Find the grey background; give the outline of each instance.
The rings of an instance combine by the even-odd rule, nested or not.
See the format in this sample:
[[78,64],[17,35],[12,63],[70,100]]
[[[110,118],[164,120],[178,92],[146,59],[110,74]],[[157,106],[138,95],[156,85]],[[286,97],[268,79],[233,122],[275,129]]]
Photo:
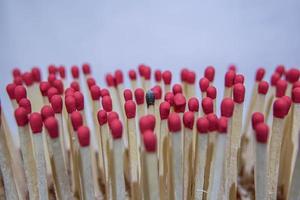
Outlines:
[[126,0],[62,1],[26,0],[28,1],[0,0],[0,81],[2,106],[7,113],[13,129],[15,129],[11,106],[5,91],[5,85],[11,81],[10,73],[13,67],[18,66],[24,71],[36,65],[46,69],[49,63],[70,65],[88,62],[92,64],[94,74],[97,78],[98,83],[103,86],[103,76],[107,72],[120,68],[126,71],[142,62],[148,64],[154,68],[171,69],[174,73],[177,81],[179,69],[184,66],[191,68],[197,71],[198,78],[202,75],[204,67],[210,64],[214,65],[217,70],[216,84],[218,88],[218,92],[222,94],[223,78],[224,72],[230,63],[236,63],[240,72],[246,75],[247,96],[252,86],[255,69],[259,66],[266,67],[269,75],[275,66],[282,63],[289,67],[299,66],[300,60],[300,15],[299,11],[300,1],[294,0],[281,1],[277,0],[240,0],[218,1],[213,0],[181,1],[170,0],[160,1]]

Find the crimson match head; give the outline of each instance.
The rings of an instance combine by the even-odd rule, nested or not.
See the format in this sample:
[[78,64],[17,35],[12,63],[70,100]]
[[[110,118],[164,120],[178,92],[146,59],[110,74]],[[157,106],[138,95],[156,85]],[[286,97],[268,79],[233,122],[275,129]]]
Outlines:
[[275,70],[275,72],[279,74],[280,76],[280,77],[285,74],[285,66],[283,65],[278,65]]
[[78,79],[79,77],[79,70],[78,66],[75,65],[71,67],[71,72],[73,79]]
[[29,99],[25,98],[22,99],[18,102],[19,106],[24,108],[27,112],[27,114],[30,114],[32,112],[31,103]]
[[47,79],[50,84],[53,85],[53,83],[56,79],[56,75],[54,74],[49,74],[48,77],[48,79]]
[[142,134],[147,130],[155,131],[154,130],[156,122],[155,117],[154,115],[149,115],[151,114],[140,117],[139,124],[140,131]]
[[15,99],[15,94],[14,93],[16,86],[16,84],[15,83],[11,83],[7,85],[6,88],[7,93],[10,99],[13,100]]
[[144,104],[145,98],[145,93],[143,89],[141,88],[136,88],[134,92],[135,100],[138,106],[139,105]]
[[263,68],[258,68],[256,72],[255,80],[258,82],[262,81],[262,80],[264,77],[265,73],[265,69]]
[[236,71],[230,70],[226,72],[225,77],[225,81],[224,83],[225,87],[232,87],[234,85],[235,77],[236,73],[234,72]]
[[59,74],[62,79],[65,79],[66,77],[66,71],[64,66],[62,64],[58,69]]
[[233,98],[236,103],[240,103],[239,104],[244,102],[245,94],[245,88],[243,84],[239,83],[237,84],[235,84],[233,88]]
[[29,118],[29,123],[33,134],[37,134],[42,132],[43,122],[42,117],[40,113],[35,112],[31,114]]
[[47,92],[47,96],[50,103],[52,97],[55,95],[58,95],[59,94],[58,90],[54,87],[50,87]]
[[27,92],[24,86],[20,85],[19,85],[15,87],[14,94],[16,101],[18,102],[22,99],[27,97]]
[[225,134],[227,133],[228,123],[228,118],[224,117],[220,117],[218,121],[218,132],[221,133],[225,133]]
[[85,75],[90,75],[91,73],[91,69],[89,64],[88,63],[84,63],[82,66],[82,70]]
[[110,127],[112,136],[113,136],[113,139],[117,139],[122,138],[123,131],[123,127],[122,122],[118,119],[114,119],[111,123]]
[[123,76],[123,72],[120,70],[116,70],[114,76],[115,74],[115,81],[116,85],[123,84],[124,80]]
[[206,68],[204,72],[204,77],[205,77],[211,82],[215,81],[214,80],[215,74],[215,68],[213,66],[210,66],[206,67]]
[[207,118],[209,122],[209,126],[208,130],[211,132],[216,131],[218,128],[218,116],[217,118],[216,114],[212,113],[209,114],[205,117]]
[[36,67],[33,67],[31,70],[32,77],[34,82],[40,82],[41,80],[41,73],[40,68]]
[[293,83],[292,89],[299,87],[300,87],[300,81],[295,81],[297,82]]
[[90,77],[86,80],[86,82],[87,84],[89,89],[94,85],[96,85],[96,82],[94,78]]
[[50,101],[52,107],[54,112],[57,113],[62,113],[63,104],[62,97],[59,95],[56,95],[52,96],[52,97]]
[[95,85],[93,85],[90,89],[90,93],[93,101],[96,101],[100,99],[101,94],[101,90],[99,86]]
[[110,96],[104,96],[102,99],[102,105],[103,109],[107,112],[111,112],[113,107],[112,102],[112,100]]
[[221,116],[228,117],[226,118],[231,118],[233,114],[234,106],[234,101],[230,98],[224,98],[221,103]]
[[131,69],[133,70],[129,70],[128,75],[131,81],[132,80],[136,80],[137,79],[137,75],[135,70]]
[[77,131],[78,141],[81,147],[86,147],[90,145],[90,131],[88,127],[84,126],[80,126]]
[[244,84],[244,76],[241,74],[237,74],[234,79],[234,84],[235,84],[239,83]]
[[155,134],[150,130],[148,130],[143,133],[143,137],[144,145],[146,152],[156,152],[157,144],[157,138]]
[[44,122],[45,128],[47,129],[49,136],[53,139],[58,138],[59,136],[59,130],[58,123],[55,117],[51,117],[47,118]]
[[203,111],[206,115],[212,113],[213,113],[214,109],[214,106],[213,101],[210,97],[206,97],[202,99],[202,103],[201,103]]
[[56,66],[54,64],[50,64],[48,67],[48,73],[51,74],[56,74],[57,70]]
[[210,81],[206,78],[204,77],[199,80],[199,85],[201,92],[206,92],[206,91],[210,84]]
[[15,77],[13,82],[17,85],[22,85],[23,83],[23,81],[20,75],[19,77]]
[[300,71],[299,70],[295,68],[292,68],[288,70],[286,74],[286,78],[290,83],[294,83],[294,82],[298,81],[300,75]]
[[294,88],[292,91],[292,98],[293,102],[299,104],[300,102],[300,87],[296,87],[298,88]]
[[110,128],[112,121],[116,120],[114,119],[119,119],[119,116],[117,112],[111,111],[113,112],[109,112],[107,116],[108,124]]
[[288,103],[285,99],[281,98],[279,98],[275,100],[273,104],[273,116],[277,118],[284,118],[286,116],[288,108]]
[[186,104],[186,100],[183,94],[179,93],[175,95],[174,98],[174,111],[178,113],[181,112],[181,113],[185,111]]
[[270,80],[271,86],[276,86],[278,81],[280,80],[280,75],[276,72],[275,71],[272,75]]
[[21,72],[19,68],[15,68],[12,70],[12,74],[14,78],[19,77],[21,76]]
[[45,81],[42,81],[42,83],[41,81],[39,85],[40,91],[43,97],[46,97],[47,95],[48,90],[51,86],[49,82]]
[[57,89],[59,94],[62,95],[64,92],[64,87],[63,83],[60,79],[56,79],[53,83],[53,86]]
[[66,96],[65,99],[65,104],[67,112],[70,114],[76,110],[76,100],[74,96]]
[[162,78],[162,74],[161,70],[155,70],[154,75],[156,83],[157,82],[161,82]]
[[181,129],[181,122],[180,115],[177,113],[171,113],[168,118],[168,127],[169,131],[175,133],[180,131]]
[[183,123],[186,128],[193,129],[194,123],[195,119],[194,121],[194,113],[190,111],[186,111],[183,116]]
[[145,66],[143,70],[143,75],[145,79],[146,80],[150,80],[151,76],[151,68],[149,66]]
[[216,99],[217,95],[217,91],[215,87],[213,86],[209,86],[206,91],[207,95],[207,97],[210,97],[212,99]]
[[132,100],[133,100],[133,95],[131,90],[129,89],[125,89],[123,92],[123,94],[125,101]]
[[23,81],[26,85],[27,86],[31,86],[34,82],[31,72],[25,72],[22,76]]
[[172,91],[174,95],[179,94],[177,93],[182,93],[182,88],[181,84],[174,84],[172,88]]
[[41,110],[41,115],[44,122],[46,119],[50,117],[54,117],[55,115],[54,111],[52,107],[48,105],[46,105],[42,107]]
[[162,120],[164,120],[168,118],[170,111],[170,104],[166,101],[165,101],[161,103],[159,108],[160,114],[161,121]]
[[74,89],[76,91],[80,91],[80,86],[78,82],[76,81],[72,81],[70,85],[70,87]]
[[174,94],[171,92],[167,92],[165,95],[164,100],[168,102],[170,105],[170,106],[174,106]]
[[156,100],[158,100],[162,98],[162,90],[160,86],[159,85],[155,85],[157,86],[154,86],[151,90],[153,93]]
[[187,75],[187,80],[185,81],[189,84],[194,84],[196,79],[196,75],[194,71],[189,71]]
[[136,105],[134,101],[133,100],[130,100],[126,101],[124,106],[126,117],[129,119],[135,118],[136,112]]
[[253,131],[254,129],[255,131],[255,129],[257,125],[257,124],[265,122],[264,121],[264,115],[262,113],[258,112],[254,112],[252,115],[251,122]]
[[101,126],[107,123],[108,119],[107,120],[108,116],[107,118],[107,112],[104,110],[99,110],[97,114],[97,117],[99,125]]
[[259,82],[258,87],[258,93],[261,94],[266,95],[268,91],[269,86],[268,82],[264,81],[260,81],[262,82]]
[[235,64],[230,64],[228,67],[228,71],[232,71],[236,72],[237,70],[237,68]]
[[189,70],[187,68],[183,68],[180,73],[181,81],[183,82],[187,82]]
[[285,96],[280,97],[285,100],[287,104],[286,110],[286,114],[288,114],[289,111],[292,104],[292,100],[291,97],[285,95]]
[[144,76],[144,74],[143,76],[144,68],[147,67],[143,64],[141,64],[138,66],[138,70],[139,74],[141,77]]
[[194,112],[198,112],[199,110],[199,102],[197,98],[195,97],[191,97],[188,101],[188,107],[189,111]]
[[269,128],[267,124],[263,123],[259,123],[259,125],[258,123],[255,129],[256,137],[257,142],[261,143],[265,143],[266,144],[268,140],[269,130]]
[[64,93],[65,93],[65,97],[70,96],[74,96],[75,91],[76,92],[73,88],[70,87],[66,89]]
[[83,119],[81,113],[77,111],[73,111],[75,112],[72,112],[71,116],[71,120],[72,126],[74,131],[77,131],[79,127],[83,125]]
[[162,73],[162,78],[165,85],[170,85],[172,80],[172,75],[171,71],[167,70]]
[[276,88],[276,97],[280,97],[284,96],[287,88],[287,81],[282,79],[281,79],[277,81]]
[[108,89],[104,88],[102,88],[101,91],[101,96],[102,98],[106,96],[110,96],[110,93]]
[[79,112],[80,111],[84,110],[84,97],[82,93],[78,91],[77,90],[74,94],[74,96],[76,104],[76,108]]
[[209,126],[209,122],[207,118],[205,117],[199,117],[197,120],[197,129],[198,133],[203,134],[209,133],[208,132]]
[[107,74],[106,76],[106,80],[107,86],[111,87],[115,87],[116,86],[116,82],[115,79],[112,74]]
[[27,125],[28,123],[28,113],[25,108],[21,107],[20,107],[16,109],[14,113],[17,125],[20,127],[23,127]]

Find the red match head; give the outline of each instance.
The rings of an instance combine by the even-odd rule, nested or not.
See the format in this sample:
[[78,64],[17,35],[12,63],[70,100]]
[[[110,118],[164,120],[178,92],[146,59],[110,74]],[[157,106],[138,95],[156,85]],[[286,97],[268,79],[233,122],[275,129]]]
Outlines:
[[207,118],[209,122],[209,127],[208,129],[210,132],[215,131],[216,131],[218,127],[218,119],[216,115],[213,113],[211,113],[207,115],[206,118]]
[[62,95],[64,91],[64,86],[62,81],[58,79],[56,79],[53,83],[53,85],[57,90],[60,95]]
[[24,108],[27,112],[27,114],[30,114],[32,110],[31,107],[31,103],[29,99],[25,98],[22,99],[18,102],[19,106]]
[[144,64],[140,64],[138,67],[138,71],[140,76],[142,77],[143,75],[144,70],[145,66]]
[[66,89],[65,92],[65,97],[70,96],[74,96],[75,90],[72,88],[70,87]]
[[103,109],[107,112],[111,112],[113,107],[112,102],[112,100],[110,96],[104,96],[102,99],[102,105]]
[[172,91],[175,96],[177,93],[182,93],[182,88],[181,84],[174,84],[172,88]]
[[157,82],[161,82],[162,76],[162,72],[159,70],[155,70],[154,75],[156,83]]
[[43,122],[42,117],[40,113],[34,112],[36,113],[32,113],[29,118],[29,123],[33,134],[41,133],[42,132]]
[[239,83],[237,84],[235,84],[233,88],[233,98],[236,103],[240,103],[239,104],[244,102],[245,94],[245,88],[243,84]]
[[66,96],[65,100],[65,104],[67,112],[70,114],[76,110],[76,100],[74,96]]
[[82,93],[77,91],[74,93],[74,96],[76,104],[76,108],[79,112],[80,111],[84,110],[84,97]]
[[61,65],[58,69],[60,77],[63,79],[65,79],[66,76],[66,72],[65,67]]
[[276,97],[280,97],[284,96],[287,88],[287,81],[282,79],[280,80],[278,80],[276,86]]
[[74,89],[76,91],[80,91],[80,86],[78,82],[77,81],[73,81],[72,83],[71,81],[70,87]]
[[165,101],[161,103],[159,108],[160,114],[161,121],[162,120],[164,120],[168,118],[170,111],[170,104],[166,101]]
[[296,88],[295,87],[292,91],[292,98],[293,102],[299,104],[300,102],[300,87]]
[[191,97],[188,101],[188,105],[189,111],[194,112],[198,112],[199,110],[199,102],[197,98],[195,97]]
[[107,118],[109,126],[111,125],[111,122],[115,119],[119,119],[119,116],[117,112],[113,111],[111,112],[109,112]]
[[258,87],[258,93],[261,94],[266,95],[268,91],[269,86],[268,82],[264,81],[260,81],[262,82],[259,82]]
[[256,137],[257,142],[262,143],[267,143],[268,139],[269,132],[269,128],[267,124],[263,123],[259,123],[256,127],[255,129]]
[[286,111],[286,113],[287,115],[292,104],[292,100],[291,97],[285,95],[285,96],[280,97],[285,100],[287,104]]
[[86,81],[89,89],[94,85],[96,85],[96,82],[94,78],[91,77],[86,80],[88,81]]
[[77,111],[73,111],[75,112],[72,112],[71,116],[71,120],[72,126],[74,131],[77,131],[79,127],[83,125],[83,119],[81,113]]
[[210,83],[208,79],[204,77],[199,80],[199,85],[201,92],[206,92],[207,88],[208,88]]
[[128,73],[128,75],[131,81],[132,80],[136,80],[137,79],[137,75],[135,70],[130,70]]
[[87,75],[91,74],[91,72],[90,65],[88,63],[84,63],[82,66],[82,70],[85,75]]
[[22,76],[23,81],[27,86],[31,86],[32,85],[34,80],[33,79],[31,72],[25,72]]
[[135,118],[136,112],[136,105],[134,101],[133,100],[130,100],[126,101],[124,106],[126,117],[129,119]]
[[143,133],[147,130],[155,131],[154,130],[156,121],[154,116],[152,115],[144,115],[146,116],[142,116],[139,121],[139,124],[140,132]]
[[106,76],[106,80],[107,86],[112,87],[116,86],[115,83],[115,79],[111,74],[107,74]]
[[123,92],[123,94],[125,101],[132,100],[133,100],[133,95],[131,90],[129,89],[125,89]]
[[19,77],[21,76],[21,72],[19,68],[14,68],[12,72],[12,74],[14,78]]
[[146,80],[150,80],[151,76],[151,68],[147,66],[146,65],[143,69],[143,75],[145,79]]
[[115,73],[115,81],[117,85],[122,84],[124,82],[123,73],[121,70],[116,70]]
[[58,123],[55,117],[51,117],[47,118],[44,122],[45,128],[47,129],[49,136],[53,139],[57,138],[58,136],[59,138],[59,130]]
[[122,138],[123,128],[121,121],[118,119],[114,119],[111,123],[110,127],[112,136],[113,136],[113,139],[117,139]]
[[171,113],[168,118],[168,127],[169,131],[175,133],[180,131],[181,129],[181,122],[180,115],[177,113]]
[[204,97],[206,98],[202,99],[202,103],[201,103],[203,111],[206,115],[212,113],[213,113],[214,109],[214,107],[213,100],[209,97]]
[[279,98],[275,100],[273,104],[273,113],[274,117],[279,118],[284,118],[287,113],[288,103],[285,99],[281,98]]
[[110,93],[108,89],[104,88],[102,89],[101,90],[101,97],[103,98],[105,96],[110,96]]
[[280,76],[280,77],[285,74],[285,66],[283,65],[278,65],[275,70],[275,72],[279,74]]
[[15,83],[11,83],[6,86],[6,90],[8,95],[11,100],[15,99],[15,94],[14,94],[16,86],[16,84]]
[[183,123],[186,128],[193,129],[194,123],[194,113],[190,111],[186,111],[183,116]]
[[163,98],[162,97],[162,90],[160,86],[159,85],[155,85],[157,86],[154,86],[151,90],[153,93],[156,100]]
[[295,68],[292,68],[288,70],[286,74],[286,78],[290,83],[294,83],[294,82],[298,81],[300,75],[300,71],[299,70]]
[[228,68],[228,71],[232,71],[236,72],[237,68],[235,64],[230,64]]
[[99,110],[97,114],[97,117],[99,125],[101,126],[107,123],[108,119],[107,118],[107,112],[104,110]]
[[167,92],[165,95],[164,100],[168,102],[170,105],[170,106],[174,106],[174,94],[171,92]]
[[194,84],[196,79],[196,75],[194,71],[189,71],[187,75],[187,80],[185,81],[189,84]]
[[55,95],[58,95],[59,94],[58,90],[54,87],[50,87],[47,92],[47,96],[50,103],[52,97]]
[[237,74],[234,79],[234,84],[235,84],[239,83],[244,84],[244,76],[241,74]]
[[271,77],[270,83],[271,81],[271,86],[276,86],[278,81],[279,79],[280,81],[280,75],[276,72],[274,72]]
[[162,78],[165,85],[170,85],[172,80],[172,75],[171,71],[167,70],[162,73]]
[[138,88],[134,91],[135,99],[135,100],[138,106],[139,105],[144,104],[145,98],[145,94],[143,89],[142,88]]
[[49,74],[48,77],[48,79],[47,79],[50,84],[52,85],[55,80],[56,80],[56,75],[54,74]]
[[78,66],[75,65],[71,67],[71,72],[72,76],[74,79],[78,79],[79,77],[79,70]]
[[43,82],[40,82],[39,89],[40,87],[40,91],[42,95],[43,96],[45,96],[43,97],[47,96],[48,89],[51,87],[50,83],[45,81],[41,81]]
[[183,68],[181,71],[180,75],[181,77],[181,81],[183,82],[187,82],[189,70],[187,68]]
[[96,85],[93,85],[90,89],[90,93],[93,101],[96,101],[100,99],[101,93],[100,87]]
[[15,77],[13,82],[17,85],[22,85],[23,84],[23,80],[22,80],[21,76],[17,76],[19,77]]
[[225,87],[232,87],[234,85],[235,77],[235,71],[230,70],[226,72],[225,77],[225,81],[224,83]]
[[209,123],[208,119],[205,117],[201,117],[197,119],[197,127],[198,133],[203,134],[204,134],[208,133]]
[[39,68],[37,67],[33,67],[31,71],[32,77],[34,82],[40,82],[41,80],[41,72]]
[[215,72],[215,70],[213,66],[210,66],[206,67],[206,68],[204,72],[204,77],[206,78],[211,82],[215,81],[214,80]]
[[54,64],[50,64],[48,67],[48,73],[51,74],[56,74],[57,70],[56,66]]
[[14,113],[17,125],[20,127],[23,127],[27,125],[28,123],[28,113],[25,108],[21,107],[20,107],[16,109]]
[[78,140],[81,147],[86,147],[90,145],[90,132],[88,127],[84,126],[80,126],[77,131]]
[[227,133],[228,122],[228,118],[224,117],[220,117],[218,121],[218,132],[221,133]]
[[157,144],[157,140],[156,135],[152,132],[154,131],[148,130],[143,133],[143,138],[145,150],[148,152],[156,152]]
[[27,93],[25,87],[21,85],[19,85],[15,87],[14,91],[14,95],[17,102],[18,102],[22,99],[27,97]]
[[46,119],[50,117],[54,117],[55,115],[54,111],[52,107],[48,105],[46,105],[42,107],[41,110],[41,115],[44,122]]
[[254,112],[252,115],[251,121],[252,125],[252,129],[255,130],[257,124],[265,122],[264,121],[264,115],[262,113],[258,112]]
[[207,95],[207,97],[210,97],[212,99],[216,99],[217,95],[217,91],[215,87],[213,86],[209,86],[206,91]]
[[184,96],[182,95],[184,94],[178,93],[174,96],[174,111],[177,112],[184,112],[185,110],[186,104],[186,100]]
[[221,116],[228,117],[226,118],[231,118],[233,114],[234,107],[234,103],[232,99],[230,98],[224,98],[221,103]]
[[300,81],[295,81],[297,82],[293,83],[292,89],[299,87],[300,87]]
[[62,113],[63,104],[62,99],[63,98],[59,95],[56,95],[52,96],[52,97],[50,101],[52,107],[54,112],[57,113]]
[[264,68],[261,68],[257,69],[255,79],[257,82],[263,81],[262,80],[265,74],[265,69]]

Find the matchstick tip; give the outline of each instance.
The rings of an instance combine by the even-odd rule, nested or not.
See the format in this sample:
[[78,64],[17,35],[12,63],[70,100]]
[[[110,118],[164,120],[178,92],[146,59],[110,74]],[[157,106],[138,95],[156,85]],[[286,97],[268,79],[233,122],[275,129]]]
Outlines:
[[73,96],[75,92],[75,90],[71,87],[70,87],[66,89],[64,93],[65,93],[65,98],[68,96]]
[[99,110],[97,114],[97,117],[99,125],[101,126],[107,123],[108,119],[107,118],[107,112],[104,110]]
[[296,87],[298,88],[294,88],[292,91],[292,98],[293,102],[298,104],[299,102],[300,104],[300,87]]
[[231,70],[230,70],[226,72],[225,77],[225,81],[224,83],[225,87],[232,87],[234,83],[235,79],[235,73],[236,75],[235,71]]
[[155,70],[154,75],[156,83],[157,82],[161,82],[162,78],[162,74],[161,70],[157,70],[159,69]]
[[156,122],[156,121],[155,117],[156,116],[148,114],[150,115],[147,115],[140,117],[139,123],[140,131],[142,134],[147,130],[155,131],[154,130]]
[[122,137],[123,127],[123,126],[120,120],[118,119],[114,119],[111,123],[110,129],[111,127],[111,133],[114,139],[117,139]]
[[275,71],[272,75],[270,80],[271,86],[276,86],[278,81],[279,79],[280,81],[280,74],[276,72]]
[[23,85],[19,85],[15,87],[14,94],[16,101],[18,102],[22,99],[27,97],[27,92],[24,86]]
[[280,97],[284,96],[287,88],[287,84],[288,85],[286,80],[281,79],[277,81],[276,88],[276,97]]
[[183,113],[185,111],[186,103],[186,99],[183,94],[179,93],[177,93],[174,97],[174,111],[178,113]]
[[104,88],[102,88],[100,94],[101,92],[101,96],[102,98],[106,96],[110,96],[110,93],[108,89]]
[[167,70],[162,73],[162,78],[165,85],[170,85],[172,80],[172,75],[171,71]]
[[182,93],[182,88],[181,84],[177,84],[177,83],[173,85],[172,90],[173,94],[175,95],[179,93]]
[[19,68],[15,68],[12,70],[12,74],[14,78],[19,77],[21,76],[21,72]]
[[237,69],[236,65],[232,64],[230,64],[228,68],[228,71],[232,71],[236,72]]
[[43,97],[46,97],[47,96],[47,92],[48,90],[51,86],[49,82],[47,81],[42,81],[41,83],[40,81],[39,88],[41,93]]
[[111,126],[112,121],[116,120],[114,119],[119,119],[119,116],[117,112],[113,111],[111,112],[109,112],[107,116],[107,118],[109,126]]
[[239,104],[244,102],[245,94],[245,88],[243,84],[239,83],[237,85],[236,83],[233,87],[233,98],[236,103],[240,103]]
[[174,106],[174,94],[171,92],[167,92],[165,95],[164,100],[168,102],[170,105],[170,106]]
[[155,101],[155,97],[153,91],[150,90],[146,92],[146,100],[147,106],[154,105]]
[[210,97],[207,97],[203,98],[201,103],[203,111],[206,115],[210,113],[213,113],[214,107],[213,101]]
[[215,115],[217,114],[211,113],[206,116],[206,117],[209,122],[209,125],[208,130],[211,132],[216,131],[218,127],[218,117]]
[[214,80],[215,74],[215,68],[213,66],[210,66],[206,67],[206,68],[204,72],[204,77],[206,78],[211,82],[215,81]]
[[131,81],[132,80],[136,80],[137,79],[137,75],[135,70],[131,69],[133,70],[129,70],[128,75]]
[[49,74],[47,79],[50,84],[52,85],[53,83],[56,79],[56,75],[54,74]]
[[52,107],[54,112],[57,113],[62,113],[63,104],[62,99],[63,98],[59,95],[56,95],[52,96],[52,97],[50,101]]
[[300,87],[300,80],[298,81],[297,81],[294,83],[293,84],[292,89],[299,87]]
[[78,79],[79,77],[79,70],[78,66],[74,65],[71,67],[71,72],[73,79]]
[[168,127],[169,131],[175,133],[181,130],[181,122],[180,115],[177,113],[171,113],[168,118]]
[[285,95],[285,96],[280,97],[285,100],[287,104],[286,110],[287,108],[286,113],[287,114],[288,113],[290,108],[292,104],[292,100],[291,97]]
[[62,65],[60,66],[59,66],[58,70],[59,74],[62,79],[65,79],[66,75],[66,71],[64,66]]
[[210,81],[205,77],[201,78],[199,81],[199,85],[201,92],[206,92],[207,88],[209,87]]
[[244,84],[244,76],[241,74],[237,74],[234,79],[234,84],[235,84],[239,83]]
[[74,111],[73,113],[72,111],[71,118],[71,123],[74,131],[77,131],[79,127],[83,125],[83,118],[80,112],[76,111]]
[[37,134],[42,132],[43,122],[42,117],[40,113],[35,112],[31,114],[29,118],[29,123],[33,134]]
[[217,91],[215,87],[213,86],[209,86],[206,91],[207,95],[207,97],[210,97],[212,99],[216,99],[217,95]]
[[258,93],[261,94],[266,95],[268,91],[269,86],[268,82],[264,81],[260,81],[262,82],[259,82],[258,87]]
[[91,69],[89,64],[88,63],[84,63],[83,65],[82,63],[82,70],[84,75],[90,75],[91,73]]
[[136,88],[134,92],[135,100],[138,106],[139,105],[144,104],[145,96],[144,90],[141,88]]
[[47,96],[50,103],[52,97],[55,95],[58,95],[59,94],[58,90],[54,87],[50,87],[47,92]]
[[269,128],[267,124],[263,123],[259,123],[259,125],[258,123],[255,129],[256,137],[257,142],[261,143],[265,143],[266,144],[268,140],[269,130]]
[[232,117],[234,108],[234,103],[232,99],[230,98],[224,98],[221,103],[221,116],[228,117],[228,118]]
[[48,67],[48,73],[51,74],[56,74],[57,70],[56,66],[54,64],[50,64]]
[[187,82],[189,70],[187,68],[183,68],[180,73],[181,81],[183,82]]
[[158,100],[162,98],[162,90],[160,86],[159,85],[155,85],[152,89],[151,87],[151,90],[154,94],[155,99]]
[[22,127],[28,124],[28,114],[25,108],[21,107],[20,107],[16,109],[14,113],[17,124],[20,127]]
[[110,96],[106,96],[102,97],[102,105],[103,109],[107,112],[111,112],[113,107],[112,102],[112,100]]
[[7,83],[6,90],[8,95],[11,100],[15,99],[15,94],[14,93],[16,86],[16,84],[14,83],[9,83],[8,85]]
[[263,78],[265,74],[265,69],[261,67],[262,68],[258,68],[256,72],[255,80],[258,82],[260,82]]
[[34,82],[40,82],[41,80],[41,73],[40,68],[36,67],[33,67],[31,70],[32,77]]
[[15,77],[13,82],[17,85],[22,85],[23,84],[23,80],[22,80],[21,76],[17,76],[19,77]]
[[138,71],[140,76],[142,77],[143,76],[144,68],[146,67],[145,64],[140,64],[138,67]]
[[54,117],[55,115],[54,111],[52,107],[48,105],[46,105],[42,107],[41,110],[41,115],[44,122],[46,119],[50,117]]
[[205,117],[199,117],[197,120],[197,129],[198,133],[203,134],[204,134],[208,133],[209,123],[208,119]]
[[91,85],[90,92],[91,96],[93,101],[99,100],[101,95],[101,91],[99,86],[95,85],[93,85],[92,87]]
[[78,82],[76,81],[72,81],[70,85],[70,87],[74,89],[76,91],[80,91],[80,86]]
[[59,94],[62,95],[64,91],[64,86],[62,80],[58,79],[57,79],[53,82],[53,86],[57,89]]
[[59,132],[58,123],[55,117],[51,117],[47,118],[44,122],[45,128],[47,129],[49,136],[53,139],[57,138],[59,136]]
[[254,130],[255,130],[257,124],[265,122],[264,121],[264,115],[262,113],[258,112],[254,112],[252,115],[251,122],[253,131]]
[[84,110],[84,97],[82,93],[78,91],[77,90],[74,94],[74,96],[76,104],[76,108],[79,112],[80,111]]
[[285,74],[285,66],[283,65],[278,65],[275,70],[275,72],[279,74],[280,76],[280,77]]
[[33,83],[33,78],[31,72],[25,72],[22,76],[23,81],[26,85],[27,86],[31,86]]
[[225,133],[226,135],[227,131],[228,123],[228,118],[226,117],[220,117],[218,121],[218,132],[221,133]]
[[160,114],[161,121],[162,120],[164,120],[168,118],[170,111],[170,104],[166,101],[165,101],[161,103],[159,108]]
[[155,134],[150,130],[148,130],[143,133],[143,138],[145,150],[148,152],[156,152],[157,144],[157,138]]
[[194,113],[190,111],[186,111],[183,116],[183,123],[186,128],[193,129],[194,123],[195,119],[194,121]]
[[195,97],[191,97],[188,101],[188,105],[189,111],[196,112],[200,111],[199,110],[199,102],[197,98]]
[[196,80],[196,75],[194,71],[188,71],[187,78],[186,82],[189,84],[194,84]]
[[294,82],[298,81],[300,75],[300,71],[299,70],[295,68],[292,68],[288,70],[286,74],[286,78],[290,83],[294,83]]
[[86,80],[86,84],[87,83],[89,89],[91,89],[92,86],[96,84],[96,82],[94,78],[90,77]]
[[132,100],[133,100],[133,95],[131,90],[129,89],[125,89],[123,92],[123,94],[125,101]]
[[275,100],[273,104],[273,113],[274,117],[280,118],[284,118],[287,113],[288,102],[284,99],[283,98],[279,98]]
[[68,95],[70,96],[66,96],[65,99],[65,104],[67,112],[70,114],[74,111],[76,110],[76,101],[74,96]]
[[90,145],[90,132],[88,127],[84,126],[80,126],[77,131],[78,140],[81,147],[86,147]]
[[145,79],[146,80],[150,80],[151,76],[151,68],[149,66],[145,66],[143,69],[143,76]]
[[112,74],[107,74],[106,77],[106,82],[107,86],[111,87],[115,87],[116,86],[115,81],[115,79]]
[[126,101],[124,106],[126,117],[129,119],[135,118],[136,112],[136,105],[134,101],[133,100],[130,100]]
[[116,85],[123,84],[124,80],[123,76],[123,72],[120,70],[116,70],[114,74],[115,76],[115,81]]
[[26,110],[27,114],[30,114],[32,111],[31,104],[30,100],[26,98],[22,98],[19,102],[20,103],[18,103],[20,107],[22,107]]

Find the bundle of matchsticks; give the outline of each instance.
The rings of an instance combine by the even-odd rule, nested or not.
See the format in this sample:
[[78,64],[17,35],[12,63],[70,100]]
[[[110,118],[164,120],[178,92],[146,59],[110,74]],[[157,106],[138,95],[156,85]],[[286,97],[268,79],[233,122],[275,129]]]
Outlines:
[[[19,142],[14,140],[6,119],[5,108],[1,107],[0,160],[1,171],[0,192],[2,199],[44,199],[86,199],[124,200],[122,199],[145,200],[204,199],[215,200],[256,199],[260,200],[291,199],[300,199],[300,151],[299,147],[300,109],[300,92],[299,69],[294,68],[286,69],[281,65],[276,68],[269,83],[264,80],[265,72],[264,68],[257,69],[248,106],[244,105],[245,96],[244,75],[238,74],[235,66],[230,66],[224,77],[224,88],[222,102],[216,102],[217,89],[214,85],[215,69],[211,66],[205,68],[203,77],[196,80],[196,72],[184,68],[180,73],[181,82],[176,84],[172,83],[172,72],[156,70],[152,74],[152,69],[146,65],[139,65],[137,69],[128,71],[130,86],[125,90],[123,72],[119,70],[105,76],[107,88],[99,87],[93,77],[89,63],[81,66],[71,66],[71,76],[67,79],[66,67],[49,65],[47,80],[43,82],[40,69],[35,67],[29,72],[22,72],[17,68],[13,70],[13,81],[7,85],[6,89],[12,105],[17,126]],[[195,94],[199,84],[200,98]]]

